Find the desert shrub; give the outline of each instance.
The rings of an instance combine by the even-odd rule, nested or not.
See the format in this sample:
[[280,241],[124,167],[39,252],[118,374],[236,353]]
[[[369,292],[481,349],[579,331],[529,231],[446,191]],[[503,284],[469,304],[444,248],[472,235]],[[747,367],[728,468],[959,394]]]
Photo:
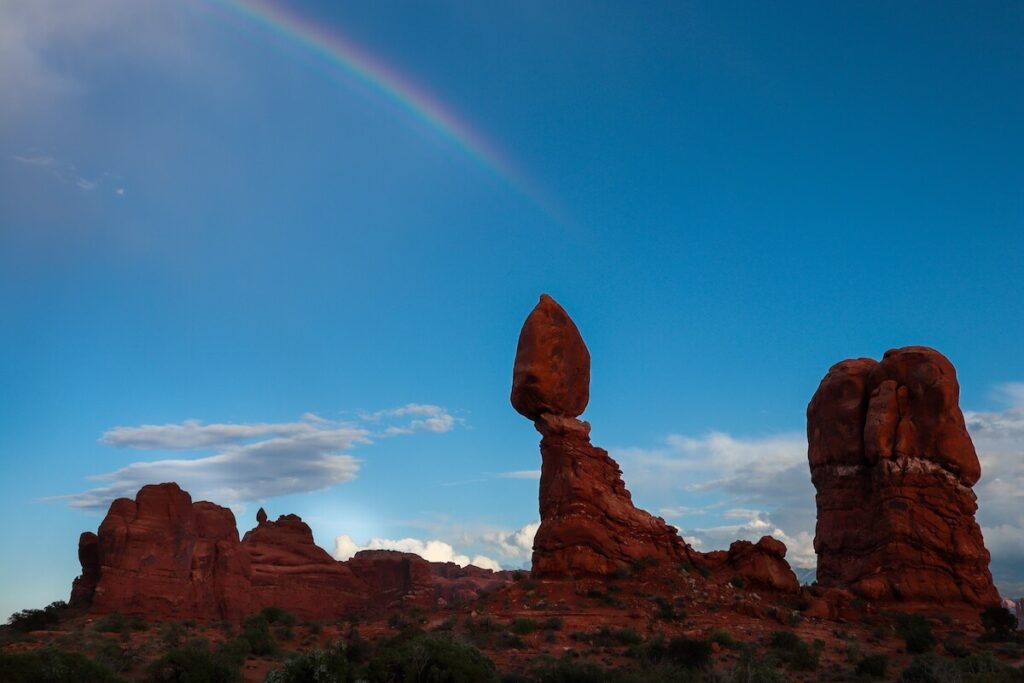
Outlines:
[[717,643],[722,647],[732,649],[739,647],[739,642],[735,640],[731,634],[726,629],[714,629],[709,632],[707,640],[710,642]]
[[115,612],[102,617],[95,622],[94,628],[98,631],[106,633],[116,633],[127,632],[129,628],[129,623],[125,616],[120,613]]
[[897,617],[897,633],[905,640],[907,652],[915,654],[929,652],[934,648],[936,641],[928,621],[921,614],[902,614]]
[[316,621],[311,622],[307,622],[306,626],[308,633],[314,635],[318,635],[321,633],[322,627],[321,623]]
[[217,649],[217,656],[228,664],[237,668],[241,667],[251,653],[251,647],[248,640],[243,637],[238,637],[222,642]]
[[595,631],[587,632],[575,632],[570,635],[571,639],[592,644],[598,646],[622,646],[637,645],[643,642],[643,638],[634,629],[611,629],[608,625],[604,625]]
[[982,624],[985,630],[986,639],[992,640],[1008,639],[1016,629],[1017,625],[1017,621],[1016,616],[1001,606],[992,606],[985,609],[980,615]]
[[21,610],[11,615],[8,620],[8,625],[18,632],[25,632],[49,629],[59,624],[63,612],[67,607],[67,603],[63,601],[54,601],[42,609],[31,609]]
[[738,575],[733,575],[730,579],[730,584],[734,587],[740,589],[744,588],[746,584],[746,580],[742,576]]
[[296,622],[296,618],[294,614],[290,613],[279,607],[270,606],[262,609],[259,614],[264,617],[269,624],[288,626],[294,626]]
[[1020,683],[1022,676],[1019,670],[1002,663],[990,654],[974,654],[958,660],[951,660],[940,657],[931,652],[916,657],[913,661],[901,674],[899,679],[900,683]]
[[790,679],[776,669],[773,657],[760,657],[752,648],[748,648],[743,651],[737,664],[725,673],[723,680],[732,683],[790,683]]
[[131,664],[130,658],[117,640],[105,637],[100,637],[89,646],[89,651],[95,661],[118,673],[123,672],[130,668]]
[[561,630],[563,623],[563,618],[556,616],[551,616],[542,622],[542,628],[547,631],[556,631]]
[[59,651],[54,649],[47,648],[23,653],[12,653],[0,652],[0,681],[7,683],[121,683],[123,680],[108,668],[89,659],[80,653]]
[[654,598],[657,608],[655,615],[658,619],[669,621],[681,620],[685,619],[685,614],[677,613],[672,602],[664,597],[659,596]]
[[274,630],[274,634],[277,640],[282,641],[290,641],[294,639],[294,631],[292,627],[287,625],[279,625]]
[[421,681],[443,681],[449,683],[475,683],[498,682],[498,677],[493,663],[474,647],[444,634],[429,633],[420,631],[412,634],[401,634],[378,649],[367,668],[367,679],[372,682],[417,683]]
[[338,643],[329,648],[311,650],[290,658],[279,668],[268,673],[264,683],[345,683],[349,670],[349,662],[344,644]]
[[241,637],[248,641],[251,653],[257,656],[271,656],[277,653],[278,647],[270,631],[269,623],[263,614],[259,613],[248,617],[243,625]]
[[237,666],[203,648],[175,648],[151,663],[147,669],[149,683],[235,683],[241,680],[241,672]]
[[885,678],[888,661],[888,657],[884,654],[866,655],[858,661],[855,668],[855,672],[860,676],[867,676],[877,678]]
[[772,633],[769,643],[769,648],[779,659],[795,670],[806,671],[813,671],[818,667],[819,653],[793,632],[787,631],[777,631]]
[[689,639],[684,637],[677,637],[670,640],[666,649],[666,657],[672,663],[688,669],[703,669],[709,667],[711,663],[712,648],[710,642],[706,640]]
[[971,653],[970,650],[960,637],[957,637],[951,634],[943,640],[943,646],[947,653],[954,657],[959,658],[967,657]]
[[524,635],[532,633],[538,629],[538,624],[536,620],[531,618],[515,618],[510,625],[510,630],[517,635]]
[[185,629],[180,623],[174,622],[167,622],[162,624],[159,632],[159,636],[164,645],[170,648],[178,648],[185,633]]

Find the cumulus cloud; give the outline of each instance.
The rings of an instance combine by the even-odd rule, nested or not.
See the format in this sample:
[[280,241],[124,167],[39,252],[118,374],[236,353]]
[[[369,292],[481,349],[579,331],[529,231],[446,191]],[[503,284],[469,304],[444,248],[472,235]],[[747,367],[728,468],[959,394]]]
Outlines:
[[[300,420],[281,423],[203,423],[197,420],[187,420],[181,423],[114,427],[101,436],[100,443],[117,448],[163,451],[218,451],[208,455],[136,462],[114,471],[89,477],[102,484],[85,492],[52,498],[67,501],[71,507],[102,509],[114,498],[134,495],[144,484],[175,481],[196,497],[238,507],[241,503],[282,495],[322,490],[355,478],[361,462],[346,452],[359,445],[368,444],[383,433],[375,433],[367,425],[326,419],[308,412]],[[448,415],[441,407],[429,406],[431,416]],[[425,428],[402,433],[435,430]],[[391,416],[396,411],[380,411]]]
[[974,489],[978,497],[978,518],[988,548],[992,555],[992,572],[1002,592],[1017,596],[1024,595],[1024,408],[1014,407],[1003,411],[991,412],[965,411],[965,420],[979,454],[982,467],[982,478]]
[[472,565],[497,571],[502,568],[497,561],[480,554],[471,556],[457,552],[451,544],[440,540],[424,540],[413,538],[392,539],[380,538],[373,538],[364,544],[358,544],[349,535],[339,535],[335,540],[334,557],[339,560],[346,560],[363,550],[392,550],[416,554],[431,562],[451,562],[461,566]]
[[790,562],[802,566],[815,564],[811,543],[816,514],[813,489],[806,458],[806,439],[802,434],[788,433],[760,437],[742,438],[719,432],[712,432],[700,437],[669,435],[660,447],[650,449],[632,448],[616,449],[614,455],[621,465],[627,485],[637,498],[656,503],[652,507],[678,526],[685,538],[706,550],[727,548],[732,541],[742,538],[755,541],[763,535],[772,534],[787,544]]
[[[723,549],[736,539],[754,540],[768,533],[785,542],[789,550],[787,557],[794,566],[811,569],[816,563],[813,541],[816,512],[813,487],[806,462],[806,437],[796,433],[744,438],[716,432],[700,437],[672,435],[654,449],[628,448],[613,451],[622,466],[628,487],[641,504],[656,503],[651,507],[678,526],[683,536],[702,550]],[[981,460],[983,477],[974,489],[979,501],[978,520],[992,556],[992,572],[1001,590],[1013,594],[1024,590],[1024,466],[1024,383],[1001,384],[996,391],[1012,407],[994,412],[965,411],[965,420]]]
[[461,418],[456,418],[443,408],[437,405],[410,403],[398,408],[360,414],[362,420],[375,423],[402,420],[402,424],[390,424],[385,427],[383,434],[388,435],[410,434],[419,431],[442,433],[448,432],[464,422]]

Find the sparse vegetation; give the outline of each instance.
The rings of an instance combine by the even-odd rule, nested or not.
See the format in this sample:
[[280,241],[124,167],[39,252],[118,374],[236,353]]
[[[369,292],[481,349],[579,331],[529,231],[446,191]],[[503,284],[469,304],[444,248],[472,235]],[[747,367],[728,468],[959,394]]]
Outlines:
[[0,652],[0,681],[7,683],[122,683],[123,680],[107,667],[86,657],[82,653],[59,651],[51,647],[23,653],[12,653]]
[[772,633],[769,642],[769,647],[772,653],[794,670],[803,671],[812,671],[817,669],[819,660],[819,647],[812,647],[791,631],[777,631]]
[[67,603],[63,601],[54,601],[42,609],[27,609],[16,612],[10,616],[7,623],[15,630],[19,632],[27,632],[39,630],[47,630],[59,625],[63,611],[67,608]]
[[268,673],[264,683],[343,683],[348,680],[350,668],[348,655],[344,643],[337,643],[328,648],[307,651],[286,660],[283,666]]
[[907,653],[916,654],[928,652],[934,649],[936,642],[930,625],[925,617],[919,614],[899,614],[897,618],[897,633],[905,640]]
[[864,677],[881,678],[885,677],[888,664],[888,657],[883,654],[876,654],[862,657],[857,663],[855,669],[856,675]]

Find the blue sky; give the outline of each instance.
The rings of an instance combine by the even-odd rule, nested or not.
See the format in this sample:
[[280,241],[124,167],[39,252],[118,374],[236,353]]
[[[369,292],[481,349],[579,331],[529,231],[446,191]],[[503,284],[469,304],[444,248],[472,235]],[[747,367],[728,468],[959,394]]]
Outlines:
[[544,290],[572,314],[592,351],[592,437],[618,458],[637,503],[664,516],[704,549],[773,531],[786,538],[794,563],[812,564],[813,500],[802,437],[805,405],[831,363],[915,343],[946,352],[959,369],[964,409],[983,460],[979,515],[1003,592],[1024,595],[1024,356],[1024,192],[1024,8],[1018,3],[861,3],[843,8],[810,3],[379,2],[346,4],[278,0],[272,4],[351,42],[467,122],[538,189],[542,204],[414,115],[310,50],[213,2],[15,0],[0,6],[0,505],[7,535],[0,563],[0,614],[66,597],[77,566],[77,535],[98,525],[108,496],[151,475],[189,479],[194,494],[232,505],[247,530],[258,508],[302,515],[329,551],[386,544],[516,567],[528,561],[531,529],[537,518],[538,434],[507,403],[518,327]]

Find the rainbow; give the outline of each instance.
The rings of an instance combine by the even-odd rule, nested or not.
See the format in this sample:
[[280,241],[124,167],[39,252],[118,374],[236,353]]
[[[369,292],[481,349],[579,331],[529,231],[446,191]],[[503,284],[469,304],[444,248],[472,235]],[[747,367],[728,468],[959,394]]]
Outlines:
[[217,6],[297,46],[375,92],[412,116],[538,204],[542,208],[549,209],[549,203],[529,179],[489,141],[432,95],[412,83],[396,71],[335,30],[327,28],[270,0],[207,0],[208,4]]

